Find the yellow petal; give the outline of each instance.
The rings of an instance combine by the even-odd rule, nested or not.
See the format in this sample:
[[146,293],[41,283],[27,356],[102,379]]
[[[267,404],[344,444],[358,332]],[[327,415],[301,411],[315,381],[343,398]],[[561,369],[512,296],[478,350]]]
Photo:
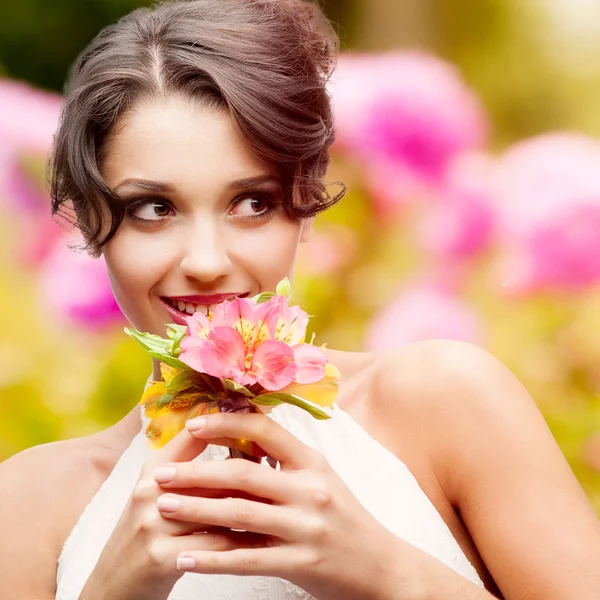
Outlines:
[[167,393],[166,388],[166,384],[163,382],[156,382],[149,386],[145,391],[139,403],[145,406],[145,415],[150,418],[157,412],[157,405],[158,401],[163,395]]
[[208,409],[207,403],[193,405],[189,410],[181,411],[173,411],[165,407],[151,420],[146,429],[146,436],[150,447],[156,449],[161,448],[178,434],[184,428],[187,420],[206,413]]
[[293,383],[286,388],[280,391],[298,396],[303,399],[323,407],[330,407],[334,404],[337,397],[340,374],[337,368],[329,362],[325,367],[325,375],[323,379],[317,382],[309,384],[301,384]]
[[170,383],[178,374],[182,372],[181,370],[175,368],[165,364],[166,363],[160,363],[161,374],[163,378],[166,383]]

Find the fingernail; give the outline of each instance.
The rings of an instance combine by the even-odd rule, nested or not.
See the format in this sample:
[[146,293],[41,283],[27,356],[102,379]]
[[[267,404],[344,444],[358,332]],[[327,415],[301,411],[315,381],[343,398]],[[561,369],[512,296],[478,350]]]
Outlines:
[[196,432],[201,430],[205,426],[206,422],[206,417],[197,417],[192,419],[191,419],[186,422],[186,428],[191,432]]
[[157,483],[167,483],[171,481],[175,478],[176,474],[176,467],[159,467],[154,472],[154,478]]
[[157,502],[157,506],[159,510],[167,512],[174,512],[178,510],[181,506],[181,502],[177,499],[171,496],[162,495],[158,498]]
[[177,562],[177,570],[193,570],[196,566],[196,559],[189,557],[178,557]]

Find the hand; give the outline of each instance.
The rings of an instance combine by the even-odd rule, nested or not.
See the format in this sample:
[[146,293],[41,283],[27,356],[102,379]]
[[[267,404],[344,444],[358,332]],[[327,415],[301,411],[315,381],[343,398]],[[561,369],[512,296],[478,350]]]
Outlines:
[[[80,596],[80,600],[166,600],[176,581],[185,573],[182,568],[185,564],[177,560],[179,555],[188,550],[216,552],[263,542],[252,536],[221,529],[195,519],[191,521],[166,519],[161,516],[157,504],[164,496],[155,478],[161,480],[161,474],[169,473],[169,468],[174,467],[192,472],[200,463],[191,461],[205,450],[208,441],[193,437],[188,431],[183,430],[161,450],[153,453],[144,466],[137,483],[123,512]],[[204,496],[214,499],[232,495],[231,491],[221,490],[214,486],[209,489],[190,486],[179,492],[193,496]],[[231,446],[232,440],[221,439],[218,443]],[[214,466],[225,464],[219,460]]]
[[[234,530],[237,536],[216,547],[188,548],[180,555],[187,569],[198,573],[277,576],[293,582],[321,600],[329,598],[362,599],[389,598],[388,572],[398,540],[366,511],[320,453],[306,445],[272,420],[260,414],[221,413],[188,421],[188,429],[198,442],[218,443],[220,438],[238,438],[252,441],[281,463],[281,471],[239,459],[218,462],[175,463],[171,481],[161,480],[160,485],[168,493],[160,497],[158,505],[162,515],[176,526],[187,528],[193,523]],[[231,498],[197,497],[185,492],[190,489],[230,490]]]

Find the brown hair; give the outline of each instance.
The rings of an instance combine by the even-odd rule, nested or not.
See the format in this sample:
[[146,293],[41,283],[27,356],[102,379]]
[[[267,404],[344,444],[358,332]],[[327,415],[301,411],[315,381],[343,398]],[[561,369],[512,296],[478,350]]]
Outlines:
[[124,206],[101,176],[101,164],[108,136],[118,119],[141,99],[177,94],[226,109],[256,155],[279,171],[285,192],[283,203],[285,211],[292,219],[313,216],[339,200],[344,194],[344,189],[334,196],[329,195],[323,180],[329,161],[329,148],[334,138],[332,111],[326,85],[336,61],[338,40],[330,25],[317,5],[303,0],[173,0],[158,3],[155,7],[138,9],[102,30],[74,63],[66,88],[66,99],[49,164],[52,215],[69,215],[68,206],[75,212],[71,222],[79,228],[90,252],[97,254],[114,235],[124,217]]

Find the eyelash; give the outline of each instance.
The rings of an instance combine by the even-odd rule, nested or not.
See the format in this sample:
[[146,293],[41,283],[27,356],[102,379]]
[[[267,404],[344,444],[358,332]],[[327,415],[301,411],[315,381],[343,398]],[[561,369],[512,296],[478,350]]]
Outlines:
[[[267,207],[262,213],[254,215],[244,215],[236,217],[239,220],[251,222],[265,221],[269,219],[279,203],[277,197],[272,193],[264,191],[249,191],[237,197],[232,203],[230,210],[245,200],[253,199],[266,201]],[[156,204],[163,204],[171,210],[173,210],[172,203],[160,197],[154,198],[145,198],[129,202],[125,208],[125,213],[128,219],[147,225],[153,224],[156,225],[161,223],[170,217],[162,217],[155,219],[147,219],[141,218],[134,214],[137,209],[142,206]]]

